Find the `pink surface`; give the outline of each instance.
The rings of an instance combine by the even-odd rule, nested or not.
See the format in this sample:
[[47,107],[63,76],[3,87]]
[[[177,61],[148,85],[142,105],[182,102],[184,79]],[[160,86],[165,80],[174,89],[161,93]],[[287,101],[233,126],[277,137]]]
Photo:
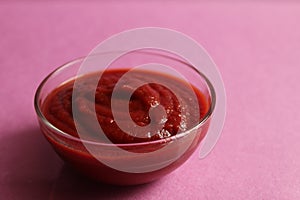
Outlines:
[[[1,83],[0,96],[0,199],[67,199],[73,197],[77,198],[102,199],[254,199],[300,199],[300,93],[299,79],[300,69],[300,4],[295,1],[236,2],[232,1],[209,2],[183,1],[160,3],[156,0],[146,4],[139,1],[108,2],[98,3],[94,1],[86,3],[80,1],[37,3],[0,2],[0,79]],[[112,34],[128,29],[143,26],[159,26],[175,29],[191,36],[205,47],[217,63],[223,76],[227,92],[228,103],[227,108],[227,117],[223,133],[216,147],[210,155],[203,160],[198,160],[198,152],[183,166],[170,175],[154,183],[135,187],[115,187],[96,184],[81,178],[68,171],[68,169],[56,155],[39,131],[33,107],[33,96],[40,81],[50,72],[58,66],[69,60],[86,54],[101,41]]]

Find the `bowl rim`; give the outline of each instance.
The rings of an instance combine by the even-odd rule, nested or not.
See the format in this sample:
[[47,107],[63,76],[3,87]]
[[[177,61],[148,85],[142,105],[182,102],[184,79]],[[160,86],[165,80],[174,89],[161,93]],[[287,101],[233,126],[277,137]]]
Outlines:
[[[205,115],[199,122],[199,123],[192,128],[183,132],[177,134],[169,137],[157,140],[144,142],[126,143],[109,143],[92,141],[79,138],[71,135],[61,130],[48,121],[41,110],[39,103],[39,98],[42,90],[44,86],[50,78],[60,72],[76,63],[84,61],[87,56],[82,56],[78,58],[72,60],[61,65],[55,69],[42,80],[38,87],[34,96],[34,105],[35,111],[39,120],[49,128],[55,131],[55,133],[61,136],[72,140],[78,142],[86,144],[106,146],[131,147],[129,146],[140,146],[156,144],[162,144],[177,140],[186,136],[193,131],[198,129],[206,123],[211,117],[215,109],[216,103],[216,93],[214,88],[212,84],[208,78],[204,74],[198,70],[192,65],[187,62],[169,55],[165,55],[151,52],[151,54],[157,54],[164,57],[175,60],[184,64],[191,68],[203,78],[208,87],[210,94],[210,100],[211,100],[208,111]],[[75,75],[72,79],[77,77]],[[91,56],[97,56],[96,54]]]

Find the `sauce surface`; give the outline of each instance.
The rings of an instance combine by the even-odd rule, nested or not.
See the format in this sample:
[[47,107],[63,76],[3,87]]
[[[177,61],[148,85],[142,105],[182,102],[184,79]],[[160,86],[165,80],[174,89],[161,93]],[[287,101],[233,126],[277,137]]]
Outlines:
[[[152,141],[172,136],[190,129],[197,125],[201,119],[205,116],[209,109],[210,102],[201,91],[183,81],[171,76],[160,73],[145,71],[135,71],[127,81],[129,83],[123,85],[116,91],[118,95],[114,100],[119,106],[117,107],[118,123],[116,122],[112,111],[111,98],[116,84],[120,79],[129,70],[124,69],[120,70],[108,70],[103,73],[97,85],[96,92],[92,86],[94,81],[99,79],[99,73],[94,73],[82,76],[76,80],[76,89],[78,95],[74,98],[73,109],[72,108],[72,96],[74,88],[74,79],[63,84],[54,90],[46,97],[42,107],[42,111],[47,120],[57,128],[75,137],[79,137],[75,125],[73,115],[73,110],[76,110],[81,116],[77,123],[80,133],[80,138],[93,141],[104,142],[103,135],[99,134],[99,128],[92,123],[92,113],[94,109],[97,115],[97,119],[105,135],[112,142],[118,144],[134,143]],[[135,134],[128,134],[119,127],[120,122],[125,126],[132,120],[136,127],[149,127],[144,131],[136,133],[134,127],[130,127]],[[180,97],[176,96],[171,89],[160,84],[155,83],[155,79],[161,82],[166,82],[176,89],[176,94],[180,93]],[[142,80],[149,82],[136,89],[130,87],[131,83],[136,83]],[[126,115],[124,105],[129,107],[130,118]],[[129,102],[123,97],[129,94],[132,94]],[[158,105],[162,106],[165,110],[162,115],[162,109],[155,109]],[[160,130],[155,124],[163,124]],[[196,102],[191,96],[192,92],[196,97]],[[149,115],[151,108],[153,112]]]

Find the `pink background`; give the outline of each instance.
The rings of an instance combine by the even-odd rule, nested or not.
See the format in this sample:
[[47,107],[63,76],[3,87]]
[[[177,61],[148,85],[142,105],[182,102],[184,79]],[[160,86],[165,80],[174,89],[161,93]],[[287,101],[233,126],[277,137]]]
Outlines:
[[[127,1],[120,2],[73,1],[37,3],[33,1],[23,2],[0,2],[0,79],[1,83],[0,96],[0,199],[65,199],[73,197],[77,198],[100,199],[245,199],[300,199],[300,81],[300,4],[295,1],[209,1],[163,1]],[[224,79],[228,100],[226,121],[222,135],[216,147],[210,155],[203,160],[198,160],[198,152],[185,164],[169,176],[150,184],[133,187],[115,187],[96,184],[73,175],[54,152],[39,131],[33,107],[33,96],[38,85],[47,74],[65,62],[88,53],[100,42],[111,35],[127,29],[144,26],[159,26],[177,30],[191,36],[205,47],[218,65]]]

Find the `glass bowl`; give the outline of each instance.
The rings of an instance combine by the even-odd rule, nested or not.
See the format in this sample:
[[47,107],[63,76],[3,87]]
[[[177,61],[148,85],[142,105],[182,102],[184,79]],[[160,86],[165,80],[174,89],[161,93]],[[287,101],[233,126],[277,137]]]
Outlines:
[[[48,75],[41,83],[38,88],[35,95],[34,104],[39,124],[41,131],[57,153],[62,159],[80,173],[94,180],[110,184],[119,185],[132,185],[141,184],[153,181],[166,175],[173,171],[185,162],[197,148],[205,136],[209,128],[210,120],[214,110],[216,98],[214,88],[207,78],[184,60],[180,58],[165,52],[139,51],[127,53],[123,58],[111,63],[110,68],[115,69],[129,68],[138,64],[148,62],[162,63],[176,70],[203,93],[206,99],[209,103],[208,111],[199,123],[191,129],[170,137],[149,142],[144,142],[124,144],[111,144],[80,139],[65,132],[56,127],[48,121],[41,109],[46,97],[56,88],[69,80],[78,77],[78,71],[83,63],[87,60],[87,57],[80,58],[67,63],[61,66]],[[134,167],[142,169],[152,166],[160,166],[147,171],[131,172],[119,170],[111,166],[107,165],[107,161],[114,161],[121,165],[127,163],[136,163]],[[121,151],[116,151],[116,146],[129,151],[133,150],[140,153],[130,154],[125,156]],[[110,53],[104,53],[88,57],[98,59]],[[88,72],[103,70],[105,69],[98,66]],[[164,69],[152,69],[164,73]],[[156,153],[152,149],[161,149]],[[93,148],[93,153],[89,150]],[[152,152],[151,154],[142,152]],[[162,147],[168,146],[168,149]]]

